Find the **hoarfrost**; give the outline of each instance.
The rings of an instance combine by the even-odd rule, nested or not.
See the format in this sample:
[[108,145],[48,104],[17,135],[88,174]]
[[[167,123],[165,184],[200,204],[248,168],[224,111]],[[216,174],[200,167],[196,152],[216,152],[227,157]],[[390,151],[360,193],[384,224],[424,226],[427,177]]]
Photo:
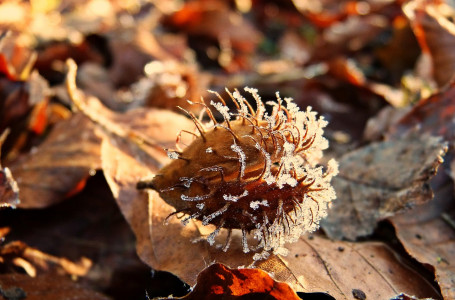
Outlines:
[[167,154],[167,155],[169,158],[174,160],[179,158],[179,153],[175,151],[170,150],[166,150]]
[[229,109],[228,107],[219,102],[215,103],[213,100],[209,103],[216,108],[218,112],[222,115],[225,120],[225,121],[229,121],[231,116],[230,117]]
[[182,177],[180,178],[179,178],[182,183],[183,181],[183,185],[187,188],[190,188],[191,184],[194,180],[194,178]]
[[261,251],[263,252],[254,254],[253,259],[254,261],[263,260],[267,259],[270,255],[271,254],[267,251]]
[[239,158],[239,161],[241,165],[240,172],[240,177],[241,179],[244,175],[245,170],[246,166],[246,156],[240,146],[239,146],[234,142],[235,143],[231,145],[231,149],[238,154]]
[[207,216],[204,216],[203,219],[202,224],[205,226],[209,224],[209,222],[219,216],[225,212],[226,212],[229,207],[229,203],[228,203],[220,209]]
[[267,206],[268,208],[269,205],[267,201],[267,200],[263,199],[265,200],[260,201],[258,200],[250,202],[250,207],[254,210],[258,209],[260,205],[265,206]]
[[236,99],[238,102],[240,106],[239,113],[240,114],[243,116],[246,116],[248,113],[248,109],[244,102],[248,101],[236,90],[232,95],[233,95],[234,99]]
[[243,251],[244,253],[248,253],[250,251],[247,241],[247,233],[245,229],[242,229],[242,243]]
[[212,233],[211,232],[207,238],[207,242],[212,246],[215,242],[215,238],[219,233],[221,229],[221,226],[217,227]]
[[265,112],[265,108],[260,96],[259,97],[258,90],[253,88],[246,87],[244,88],[247,92],[251,93],[256,102],[257,109],[256,110],[256,117],[258,120],[262,120],[262,118]]
[[180,198],[184,201],[200,201],[205,200],[211,197],[212,195],[209,194],[200,196],[189,196],[182,194]]
[[229,194],[224,194],[223,197],[224,200],[229,201],[236,202],[243,197],[247,196],[248,195],[248,191],[246,190],[240,195],[236,196]]

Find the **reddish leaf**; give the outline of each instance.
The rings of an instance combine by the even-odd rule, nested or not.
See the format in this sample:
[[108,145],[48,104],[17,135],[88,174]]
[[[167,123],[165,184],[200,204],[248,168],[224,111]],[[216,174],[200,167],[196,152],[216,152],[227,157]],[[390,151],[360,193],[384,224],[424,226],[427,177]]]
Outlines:
[[221,264],[213,264],[199,274],[196,285],[191,293],[184,297],[178,299],[218,299],[221,297],[224,299],[238,299],[238,297],[245,296],[255,297],[257,299],[269,299],[282,300],[287,299],[292,300],[296,300],[300,299],[294,291],[285,283],[281,283],[274,280],[264,271],[256,269],[231,269]]
[[455,73],[455,56],[453,52],[455,45],[455,24],[449,21],[443,13],[447,10],[448,6],[440,5],[442,1],[433,1],[420,0],[416,1],[411,1],[407,4],[403,8],[406,15],[411,21],[412,26],[421,48],[424,53],[430,54],[433,66],[433,75],[439,87],[443,86],[449,82],[453,77]]
[[441,91],[427,98],[420,100],[410,111],[397,121],[395,125],[386,134],[386,136],[391,139],[396,139],[401,137],[408,132],[418,132],[421,134],[430,134],[440,136],[451,143],[455,143],[455,120],[453,117],[455,114],[455,82]]
[[225,3],[209,0],[196,0],[186,3],[184,7],[171,16],[168,22],[174,26],[179,28],[190,34],[205,35],[217,40],[224,38],[228,38],[234,48],[251,53],[255,48],[260,39],[260,33],[245,19],[241,15],[231,10]]

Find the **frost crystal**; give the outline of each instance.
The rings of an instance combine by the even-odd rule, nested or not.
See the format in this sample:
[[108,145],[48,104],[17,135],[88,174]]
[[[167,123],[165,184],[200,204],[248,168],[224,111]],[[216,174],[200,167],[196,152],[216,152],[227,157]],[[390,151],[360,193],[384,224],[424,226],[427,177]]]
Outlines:
[[167,151],[167,156],[171,159],[177,159],[179,158],[179,154],[175,151],[167,150],[166,153]]
[[239,199],[248,195],[248,191],[246,189],[241,195],[235,196],[228,194],[229,195],[224,194],[223,197],[224,200],[228,201],[237,202]]
[[244,175],[245,168],[246,166],[246,156],[241,147],[240,147],[234,142],[235,143],[231,145],[231,149],[238,154],[239,158],[239,161],[241,165],[240,172],[240,177],[241,179]]
[[261,200],[263,201],[256,200],[258,201],[254,201],[250,202],[250,207],[254,210],[258,209],[259,207],[259,205],[268,206],[268,204],[267,200]]
[[223,117],[226,121],[229,121],[231,117],[229,113],[229,108],[221,103],[217,102],[216,104],[213,100],[209,103],[213,106],[214,106]]

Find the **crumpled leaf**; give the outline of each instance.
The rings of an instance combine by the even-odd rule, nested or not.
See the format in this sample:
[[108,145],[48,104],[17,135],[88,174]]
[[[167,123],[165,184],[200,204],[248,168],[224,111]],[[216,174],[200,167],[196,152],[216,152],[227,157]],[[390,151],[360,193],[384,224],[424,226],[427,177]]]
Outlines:
[[445,88],[427,98],[422,99],[409,111],[396,121],[390,127],[385,133],[386,139],[398,139],[402,136],[410,133],[421,134],[429,134],[441,136],[449,143],[449,148],[444,165],[447,166],[446,170],[453,179],[455,179],[455,162],[454,158],[455,144],[455,120],[453,116],[455,113],[455,82],[453,82]]
[[43,208],[63,200],[67,196],[81,189],[86,179],[100,167],[100,152],[101,136],[96,132],[94,124],[82,114],[75,114],[69,119],[58,123],[43,143],[26,155],[9,166],[13,175],[16,179],[20,190],[20,208]]
[[360,236],[372,234],[378,221],[415,206],[424,203],[433,197],[428,181],[436,172],[437,168],[442,162],[441,156],[447,151],[446,146],[439,138],[425,136],[409,135],[400,139],[375,143],[353,151],[339,159],[340,173],[332,182],[337,194],[337,198],[328,213],[328,217],[321,221],[321,226],[330,237],[336,239],[346,238],[352,240]]
[[[153,247],[150,236],[149,223],[150,219],[148,206],[152,204],[148,194],[137,190],[136,186],[139,181],[153,175],[168,158],[163,151],[158,151],[153,148],[142,148],[135,144],[118,136],[112,135],[103,141],[101,149],[102,167],[104,174],[114,196],[123,214],[135,233],[137,241],[137,251],[142,260],[155,268],[160,269],[154,260]],[[117,115],[117,122],[135,130],[142,135],[152,139],[156,137],[156,142],[166,148],[173,146],[180,126],[188,128],[194,124],[189,119],[171,112],[157,109],[142,110],[138,109],[122,115]],[[183,260],[175,259],[181,263],[186,264]]]
[[[191,293],[179,299],[216,299],[221,296],[224,299],[236,299],[243,296],[255,297],[255,299],[273,299],[280,300],[282,299],[297,300],[301,299],[287,284],[278,282],[273,279],[264,271],[256,269],[231,269],[224,265],[220,264],[212,264],[199,274],[196,285]],[[175,298],[167,298],[170,299],[177,299]]]
[[48,274],[34,278],[28,276],[23,274],[0,274],[0,299],[5,300],[21,299],[34,300],[39,300],[43,299],[52,300],[68,299],[81,300],[85,299],[102,300],[108,300],[110,298],[94,291],[88,289],[76,283],[67,277]]
[[455,24],[447,19],[443,12],[454,12],[452,8],[447,4],[442,5],[437,1],[415,0],[417,1],[410,1],[404,5],[403,10],[411,22],[415,34],[423,52],[431,57],[433,68],[433,76],[439,87],[446,85],[452,78],[455,73],[455,56],[453,52],[455,45]]
[[435,198],[430,202],[422,206],[405,213],[389,219],[395,228],[397,236],[406,251],[414,258],[435,274],[435,279],[439,285],[444,299],[455,299],[455,268],[452,263],[455,252],[455,206],[453,200],[453,184],[449,178],[442,173],[438,173],[437,177],[432,181],[435,191]]

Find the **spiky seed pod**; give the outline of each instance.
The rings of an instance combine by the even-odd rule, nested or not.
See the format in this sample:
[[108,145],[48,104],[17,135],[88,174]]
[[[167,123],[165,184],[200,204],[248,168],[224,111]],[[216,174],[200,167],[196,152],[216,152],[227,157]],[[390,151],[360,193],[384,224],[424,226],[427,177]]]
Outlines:
[[162,168],[152,181],[144,184],[160,192],[161,197],[178,211],[187,215],[181,220],[185,224],[192,219],[200,220],[204,225],[211,224],[216,225],[216,230],[206,238],[213,245],[215,237],[223,227],[229,230],[239,229],[243,232],[243,251],[248,252],[250,248],[247,244],[247,234],[253,234],[258,241],[257,249],[264,249],[263,253],[255,256],[258,260],[272,251],[276,253],[282,251],[284,243],[296,241],[304,231],[312,231],[318,228],[319,220],[326,215],[327,207],[335,197],[335,193],[330,183],[332,177],[338,172],[335,160],[329,161],[326,171],[320,166],[316,166],[322,155],[322,150],[328,147],[328,142],[322,135],[327,122],[309,107],[301,112],[291,98],[281,99],[277,92],[277,102],[267,102],[272,108],[272,114],[268,114],[260,97],[255,89],[245,88],[247,92],[251,93],[256,102],[256,111],[238,91],[231,93],[227,91],[237,108],[237,112],[231,112],[220,95],[216,94],[221,102],[210,102],[212,106],[223,116],[224,121],[220,123],[216,122],[212,112],[208,106],[201,102],[212,121],[209,126],[205,126],[191,114],[199,133],[192,143],[182,151],[168,151],[169,157],[174,159],[171,163]]

